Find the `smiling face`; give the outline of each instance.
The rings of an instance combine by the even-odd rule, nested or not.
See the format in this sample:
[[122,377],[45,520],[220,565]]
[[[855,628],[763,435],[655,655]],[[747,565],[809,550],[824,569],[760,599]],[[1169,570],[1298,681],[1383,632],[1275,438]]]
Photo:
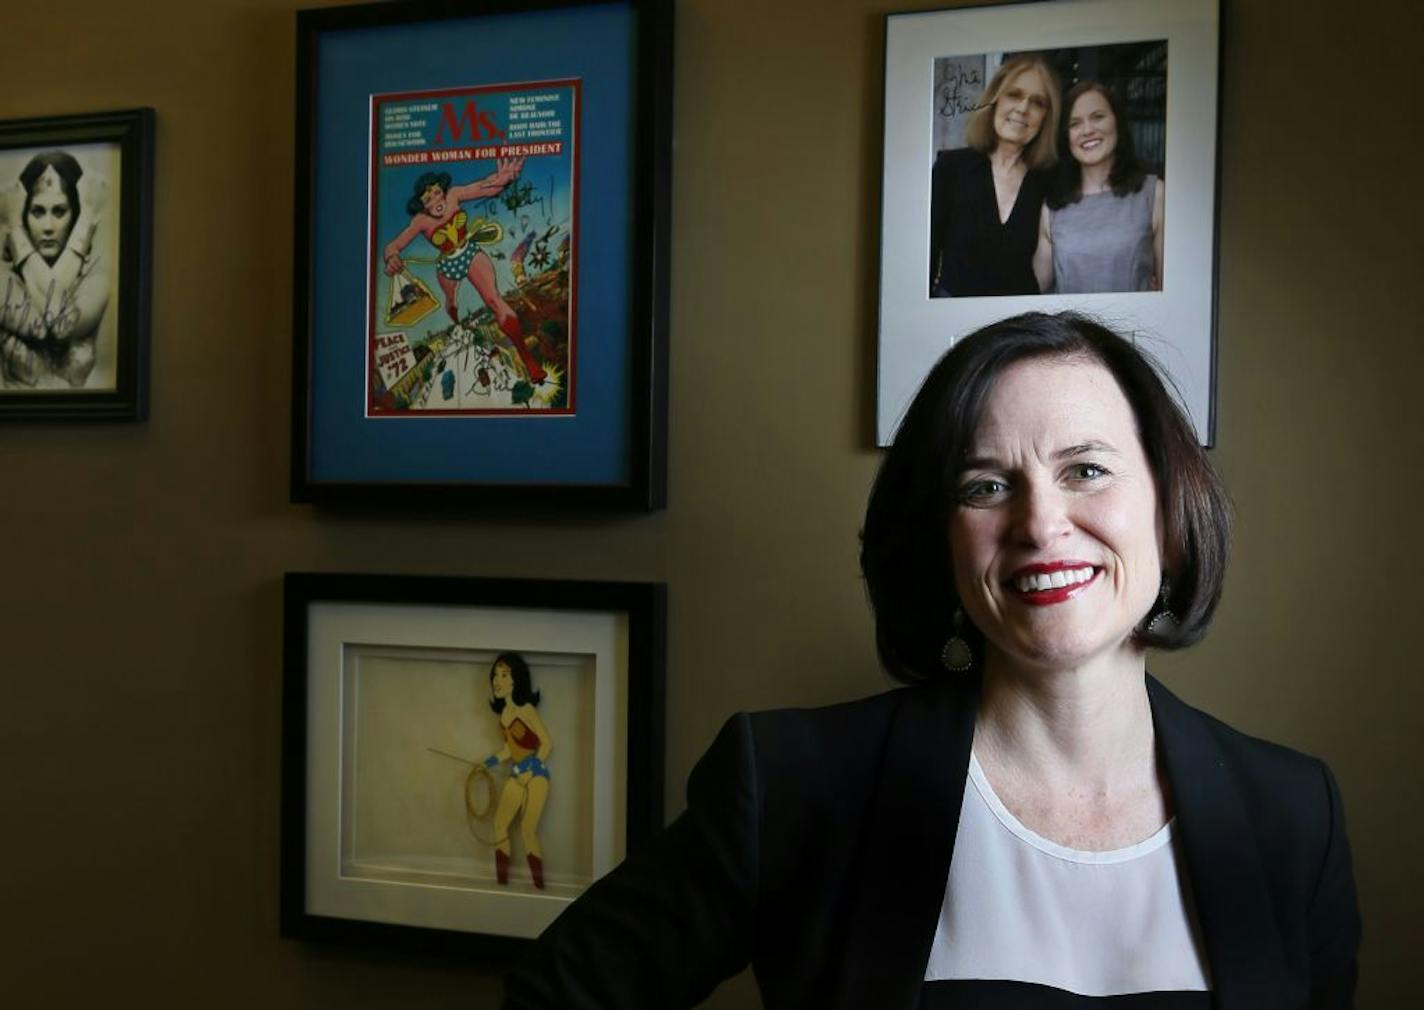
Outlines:
[[1050,105],[1048,87],[1041,74],[1035,69],[1030,68],[1021,71],[1005,83],[995,102],[993,116],[994,131],[999,141],[1022,147],[1030,143],[1037,135]]
[[443,217],[447,208],[446,200],[447,196],[446,191],[438,185],[432,184],[423,191],[420,197],[421,203],[427,213],[433,217],[439,218]]
[[36,251],[48,261],[53,262],[62,252],[74,226],[76,208],[72,207],[59,177],[53,167],[48,167],[37,181],[28,199],[24,217],[27,234]]
[[1073,157],[1083,165],[1111,164],[1117,145],[1117,123],[1107,97],[1098,90],[1089,90],[1078,96],[1069,112],[1067,124],[1069,150]]
[[513,674],[509,666],[503,662],[495,663],[490,676],[491,694],[495,699],[508,699],[512,694],[514,686]]
[[1097,362],[1080,356],[1026,359],[1007,368],[992,386],[956,486],[958,501],[950,516],[950,542],[956,591],[967,614],[985,636],[988,662],[1005,662],[1026,669],[1067,670],[1101,659],[1134,659],[1140,654],[1130,637],[1158,594],[1162,571],[1162,524],[1155,486],[1130,405],[1110,372]]

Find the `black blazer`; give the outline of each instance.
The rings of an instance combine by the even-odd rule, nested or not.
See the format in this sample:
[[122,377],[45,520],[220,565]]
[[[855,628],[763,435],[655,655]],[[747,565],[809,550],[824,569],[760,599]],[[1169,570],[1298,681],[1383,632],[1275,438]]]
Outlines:
[[[658,838],[588,890],[546,932],[506,981],[509,1010],[686,1007],[698,1003],[722,980],[752,963],[767,1010],[805,1007],[910,1009],[916,1005],[944,894],[970,756],[978,689],[967,680],[902,689],[869,699],[822,709],[742,714],[731,719],[689,777],[688,809]],[[1338,787],[1321,761],[1242,734],[1185,704],[1149,676],[1148,689],[1211,971],[1213,1006],[1227,1010],[1346,1008],[1352,1004],[1360,926]]]

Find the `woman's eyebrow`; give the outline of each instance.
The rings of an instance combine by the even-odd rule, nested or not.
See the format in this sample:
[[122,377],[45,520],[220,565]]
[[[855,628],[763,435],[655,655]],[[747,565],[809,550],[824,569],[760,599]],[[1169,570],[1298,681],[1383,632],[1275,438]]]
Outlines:
[[989,456],[967,456],[961,459],[959,469],[961,471],[973,469],[1001,469],[1002,465],[996,458]]
[[1056,459],[1066,459],[1078,456],[1102,452],[1116,454],[1116,450],[1109,444],[1101,441],[1091,440],[1067,447],[1054,454]]
[[[1060,449],[1054,453],[1054,458],[1059,460],[1097,453],[1117,454],[1117,450],[1111,444],[1097,440],[1089,440]],[[959,469],[1003,469],[1006,465],[992,455],[965,456],[961,461]]]

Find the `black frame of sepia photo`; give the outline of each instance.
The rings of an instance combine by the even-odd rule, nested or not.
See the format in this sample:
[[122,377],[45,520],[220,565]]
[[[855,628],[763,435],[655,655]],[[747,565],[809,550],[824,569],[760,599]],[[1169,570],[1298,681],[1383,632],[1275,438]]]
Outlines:
[[[425,513],[531,507],[546,513],[628,512],[658,510],[666,505],[667,340],[672,132],[672,0],[488,0],[476,4],[418,0],[297,11],[293,402],[290,487],[292,501],[331,506],[416,506]],[[344,137],[320,126],[330,110],[370,106],[378,94],[435,88],[427,60],[393,73],[372,70],[412,33],[434,27],[459,33],[498,54],[514,49],[505,38],[540,38],[533,55],[552,66],[530,70],[530,77],[578,79],[584,96],[612,103],[627,79],[628,98],[595,126],[599,157],[618,162],[618,168],[591,172],[587,156],[575,187],[582,187],[570,228],[577,229],[570,306],[579,301],[579,344],[570,353],[569,372],[578,371],[582,389],[599,390],[559,417],[373,417],[365,402],[371,383],[364,322],[358,335],[333,298],[362,298],[371,266],[360,272],[334,253],[351,243],[333,232],[342,219],[323,218],[321,178],[367,187],[368,166],[331,150]],[[597,31],[586,38],[577,26],[602,10],[628,19],[608,35],[628,57],[606,81],[595,69],[585,81],[579,68],[601,49]],[[628,205],[616,238],[585,221],[591,208],[611,193]],[[512,79],[443,74],[438,86],[492,87]],[[333,71],[326,55],[335,44],[350,58]]]
[[114,381],[99,388],[13,390],[0,383],[0,421],[53,420],[142,421],[148,417],[154,143],[155,110],[146,108],[0,121],[0,151],[31,150],[38,152],[80,145],[115,145],[119,159],[118,196],[103,211],[117,219],[117,266],[111,285],[119,303],[106,309],[115,313]]
[[[888,446],[908,404],[931,367],[959,338],[992,322],[1026,311],[1079,310],[1126,334],[1159,361],[1178,393],[1203,445],[1212,445],[1215,435],[1222,0],[1007,0],[997,3],[886,15],[884,132],[876,399],[875,444]],[[1134,133],[1148,131],[1162,160],[1147,169],[1160,177],[1166,192],[1162,231],[1165,248],[1160,286],[1129,291],[1094,288],[1081,293],[949,294],[931,290],[932,168],[942,149],[938,118],[944,98],[936,67],[939,62],[983,57],[980,77],[951,104],[966,116],[979,108],[977,100],[999,58],[1026,53],[1109,64],[1109,49],[1152,48],[1160,42],[1162,101],[1155,122],[1133,120]],[[1095,80],[1091,69],[1078,80]]]
[[[284,937],[481,958],[507,958],[518,953],[587,883],[536,890],[451,874],[417,879],[387,853],[374,874],[354,870],[360,828],[355,825],[361,775],[373,781],[411,781],[399,768],[381,773],[365,755],[358,770],[353,741],[377,733],[386,715],[357,715],[353,699],[379,682],[361,668],[362,657],[383,649],[417,650],[413,655],[465,656],[474,641],[481,652],[587,652],[591,704],[577,718],[597,728],[555,740],[550,760],[555,789],[589,784],[577,826],[592,825],[591,882],[662,827],[666,590],[660,583],[288,572],[284,580],[284,634],[280,931]],[[451,707],[417,661],[385,681],[400,690],[402,710],[442,713],[431,722],[446,725]],[[459,749],[418,721],[421,746],[402,746],[400,754],[416,750],[434,775],[458,766],[459,756],[436,748]],[[494,718],[484,705],[486,686],[475,686],[469,699],[487,721]],[[545,720],[552,720],[550,681],[543,682]],[[439,847],[454,841],[441,832]],[[610,801],[599,815],[599,797]]]

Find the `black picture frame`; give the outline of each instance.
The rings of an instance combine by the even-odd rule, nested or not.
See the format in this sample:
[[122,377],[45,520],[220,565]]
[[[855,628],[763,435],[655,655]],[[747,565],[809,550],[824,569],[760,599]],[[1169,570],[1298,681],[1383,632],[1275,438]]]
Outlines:
[[[649,511],[666,504],[667,339],[672,113],[673,4],[668,0],[488,0],[479,3],[424,0],[303,10],[297,13],[297,67],[291,500],[323,506],[418,506],[425,512],[517,507],[567,513]],[[375,237],[389,238],[374,208],[358,256],[353,222],[367,217],[361,207],[342,215],[323,204],[335,191],[361,195],[373,209],[387,176],[407,169],[375,157],[390,136],[375,126],[375,110],[388,100],[439,91],[525,88],[535,78],[572,86],[578,93],[570,202],[567,233],[572,263],[565,271],[562,392],[545,411],[480,409],[463,402],[492,387],[477,365],[481,347],[501,363],[526,409],[552,384],[534,381],[528,360],[545,346],[519,297],[528,289],[521,278],[508,282],[518,247],[489,246],[496,296],[513,308],[523,350],[495,331],[508,321],[483,292],[476,296],[460,279],[443,297],[454,326],[435,313],[426,326],[444,325],[439,338],[379,334],[401,343],[402,380],[383,372],[376,354],[384,260]],[[385,59],[421,31],[460,32],[483,57],[453,67],[448,61]],[[481,203],[503,220],[506,246],[525,230],[515,210],[505,217],[492,198]],[[614,224],[589,216],[607,197],[626,208]],[[432,300],[442,298],[435,260],[425,259],[423,284]],[[493,169],[488,148],[469,153],[467,175]],[[448,142],[433,112],[425,143]],[[502,68],[501,54],[518,52],[534,61]],[[593,162],[615,156],[624,161],[602,173]],[[419,237],[404,251],[434,252]],[[520,170],[534,182],[537,157]],[[627,58],[598,63],[610,48]],[[328,129],[334,115],[352,128]],[[453,391],[462,405],[446,410]],[[339,46],[343,61],[327,58]]]
[[[155,110],[146,108],[0,121],[0,174],[15,178],[0,178],[0,187],[14,189],[15,199],[28,209],[33,201],[20,176],[52,154],[58,154],[80,173],[62,184],[63,191],[76,191],[81,203],[54,261],[35,248],[28,228],[6,226],[0,240],[4,303],[0,315],[0,421],[53,420],[138,421],[148,417],[154,138]],[[41,293],[35,286],[46,282],[32,276],[33,265],[63,269],[70,253],[78,257],[77,280],[50,278]],[[88,252],[81,255],[75,236],[90,221]],[[65,334],[63,328],[78,325],[88,332],[77,339]]]
[[[666,588],[660,583],[291,572],[284,577],[280,933],[288,938],[501,960],[517,954],[581,890],[662,826]],[[491,654],[525,654],[543,698],[538,707],[549,727],[579,723],[580,732],[549,731],[551,780],[542,831],[549,889],[534,888],[532,876],[493,880],[481,822],[458,825],[456,782],[464,775],[466,804],[480,757],[453,753],[479,744],[447,740],[452,714],[482,732],[498,718],[483,705],[492,689],[482,682]],[[593,824],[587,880],[557,884],[557,831]],[[404,857],[382,841],[381,810],[398,810]],[[468,860],[440,858],[451,843],[475,854]],[[562,809],[582,811],[552,828],[562,785]],[[490,781],[487,809],[493,809],[497,787]],[[381,705],[384,689],[401,703]],[[589,795],[570,797],[581,782]],[[459,703],[448,704],[455,684]]]

